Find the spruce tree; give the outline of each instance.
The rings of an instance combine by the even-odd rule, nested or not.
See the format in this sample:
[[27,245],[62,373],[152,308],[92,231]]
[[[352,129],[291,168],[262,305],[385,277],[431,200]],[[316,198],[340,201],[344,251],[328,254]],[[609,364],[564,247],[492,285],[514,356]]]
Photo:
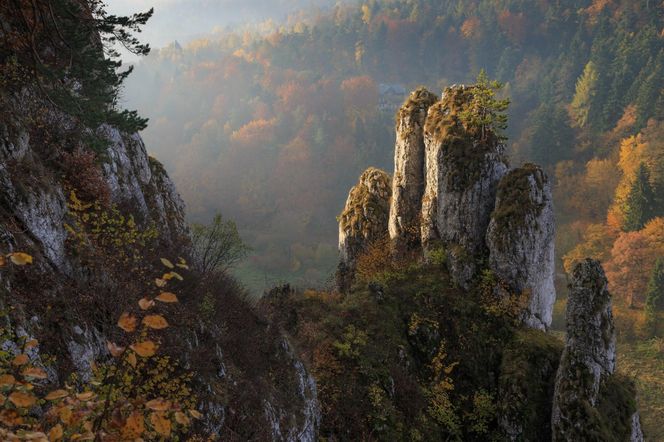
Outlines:
[[649,220],[654,217],[654,209],[655,195],[649,177],[649,172],[645,164],[641,163],[638,169],[633,183],[623,205],[623,212],[625,216],[623,230],[627,232],[641,230]]

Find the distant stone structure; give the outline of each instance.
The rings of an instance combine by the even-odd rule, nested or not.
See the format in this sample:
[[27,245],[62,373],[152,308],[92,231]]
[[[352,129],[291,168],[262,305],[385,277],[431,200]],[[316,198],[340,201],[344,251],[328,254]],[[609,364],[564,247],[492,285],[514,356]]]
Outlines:
[[400,107],[404,100],[407,96],[407,92],[404,86],[400,84],[387,84],[383,83],[378,85],[379,101],[378,110],[382,112],[396,112]]

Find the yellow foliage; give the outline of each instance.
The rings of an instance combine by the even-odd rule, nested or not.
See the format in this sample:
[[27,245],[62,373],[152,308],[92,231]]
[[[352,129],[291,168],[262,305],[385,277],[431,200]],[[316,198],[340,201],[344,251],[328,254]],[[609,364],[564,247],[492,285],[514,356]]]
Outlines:
[[11,262],[16,265],[21,266],[34,263],[33,262],[33,258],[32,256],[22,252],[13,252],[15,253],[10,253],[8,256]]

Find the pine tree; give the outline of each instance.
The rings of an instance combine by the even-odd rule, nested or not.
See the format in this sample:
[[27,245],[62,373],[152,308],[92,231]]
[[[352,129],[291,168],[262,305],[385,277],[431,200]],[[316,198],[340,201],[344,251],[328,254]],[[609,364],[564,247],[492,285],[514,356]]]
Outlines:
[[646,293],[645,309],[646,323],[647,326],[653,334],[656,330],[657,314],[664,310],[664,258],[659,258],[656,262],[651,274]]
[[119,45],[136,55],[146,55],[150,49],[148,45],[141,44],[134,35],[149,19],[154,11],[125,16],[118,16],[107,14],[103,0],[48,0],[29,3],[22,0],[9,0],[0,3],[0,16],[10,21],[9,27],[13,30],[11,44],[0,47],[0,59],[11,58],[25,71],[42,97],[56,107],[77,118],[85,126],[94,129],[103,123],[109,123],[130,132],[145,128],[147,120],[140,117],[136,112],[118,109],[120,86],[131,72],[133,67],[123,70],[120,55],[115,47]]
[[623,212],[625,215],[623,230],[627,232],[641,230],[649,220],[654,217],[654,208],[655,194],[651,185],[649,176],[649,172],[645,164],[641,163],[637,171],[634,181],[626,198],[623,204]]

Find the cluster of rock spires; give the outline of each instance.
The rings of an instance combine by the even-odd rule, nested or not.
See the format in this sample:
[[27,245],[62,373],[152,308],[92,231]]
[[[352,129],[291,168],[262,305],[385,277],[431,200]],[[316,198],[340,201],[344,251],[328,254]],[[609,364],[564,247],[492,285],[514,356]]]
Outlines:
[[[433,250],[444,250],[451,276],[460,287],[469,289],[483,266],[489,268],[513,292],[528,297],[522,323],[531,328],[546,330],[550,327],[556,294],[554,284],[554,218],[551,184],[545,172],[538,166],[530,164],[510,169],[500,137],[490,132],[481,140],[465,126],[459,116],[472,96],[474,86],[452,86],[445,90],[441,98],[422,87],[414,91],[397,114],[396,131],[395,166],[391,192],[384,190],[390,175],[372,168],[366,171],[350,193],[340,223],[340,273],[352,274],[358,258],[372,241],[389,237],[395,257],[405,252],[424,257]],[[599,388],[615,370],[615,336],[606,279],[599,263],[589,261],[578,265],[572,277],[567,314],[568,321],[567,340],[557,376],[552,422],[553,441],[584,440],[576,429],[584,427],[583,415],[575,412],[571,403],[583,403],[590,409],[596,408]],[[638,415],[635,411],[631,419],[631,441],[643,441]],[[340,289],[350,287],[347,277]]]
[[[459,115],[472,93],[473,87],[455,86],[445,90],[442,99],[423,88],[414,91],[398,113],[396,128],[395,170],[391,193],[383,189],[390,176],[372,168],[363,174],[358,184],[351,191],[341,218],[339,243],[342,267],[352,269],[357,258],[368,244],[389,234],[396,252],[421,250],[424,254],[441,246],[445,250],[452,275],[460,286],[467,289],[479,270],[476,262],[488,261],[490,268],[516,292],[529,292],[531,301],[523,320],[532,327],[545,329],[550,325],[555,297],[554,283],[554,228],[551,190],[549,180],[539,167],[532,165],[510,170],[504,154],[505,147],[494,133],[488,133],[485,140],[477,140],[460,120]],[[362,229],[350,223],[348,213],[369,213],[361,221]]]

